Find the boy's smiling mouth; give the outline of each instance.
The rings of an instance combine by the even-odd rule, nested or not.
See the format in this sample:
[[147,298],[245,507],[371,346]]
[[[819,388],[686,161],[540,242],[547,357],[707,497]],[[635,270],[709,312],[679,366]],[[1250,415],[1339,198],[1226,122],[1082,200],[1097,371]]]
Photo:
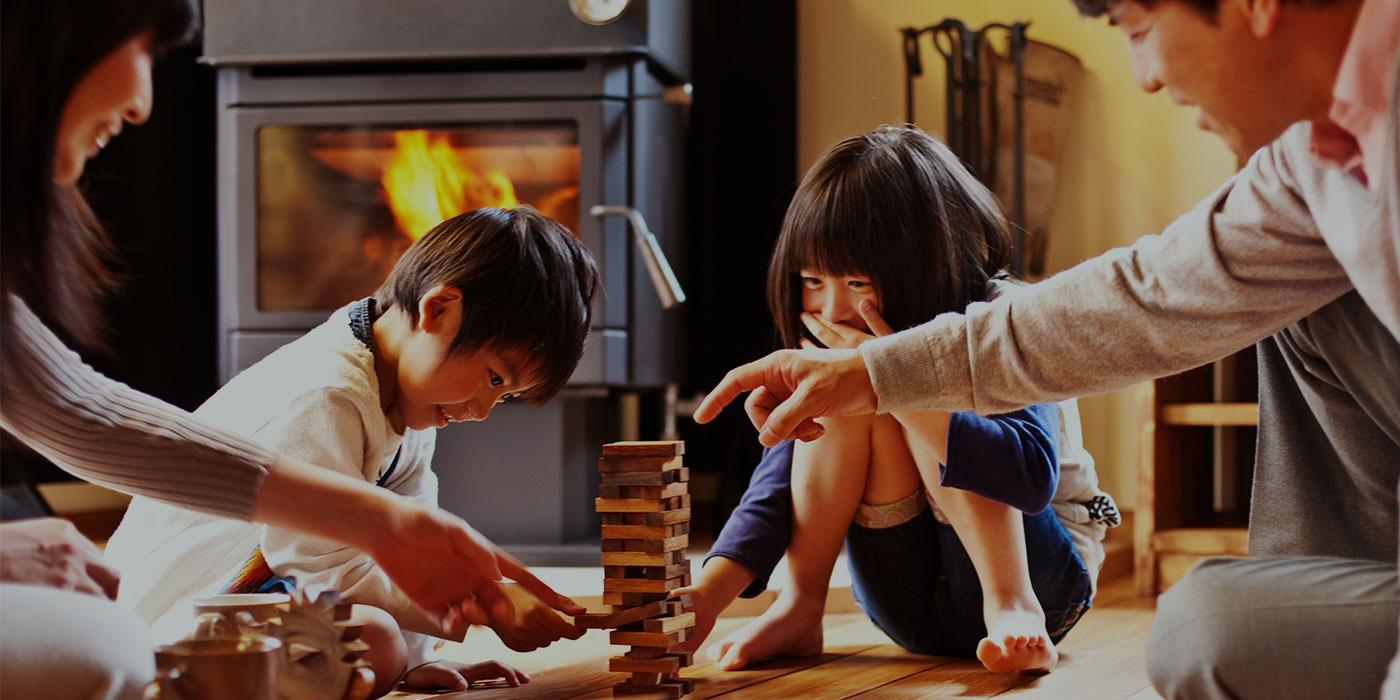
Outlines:
[[473,419],[470,415],[457,415],[451,414],[443,405],[435,405],[440,419],[439,424],[440,428],[451,422],[461,422]]

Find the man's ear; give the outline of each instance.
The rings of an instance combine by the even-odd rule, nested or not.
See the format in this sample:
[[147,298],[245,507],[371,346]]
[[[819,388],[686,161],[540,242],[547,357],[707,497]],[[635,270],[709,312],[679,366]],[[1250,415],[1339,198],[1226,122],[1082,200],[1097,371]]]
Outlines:
[[1259,38],[1267,37],[1273,33],[1278,24],[1281,0],[1235,0],[1242,11],[1253,35]]
[[418,301],[419,326],[424,332],[433,333],[441,332],[446,328],[454,329],[460,324],[462,295],[459,289],[444,285],[438,285],[428,290]]

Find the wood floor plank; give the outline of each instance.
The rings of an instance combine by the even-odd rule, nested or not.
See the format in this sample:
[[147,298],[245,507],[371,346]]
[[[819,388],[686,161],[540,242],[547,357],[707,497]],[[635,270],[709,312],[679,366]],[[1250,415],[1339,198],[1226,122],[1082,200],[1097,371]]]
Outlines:
[[924,657],[932,659],[938,658],[948,660],[927,670],[885,684],[854,696],[860,700],[911,700],[917,698],[992,698],[1029,681],[1027,677],[1014,674],[995,674],[988,671],[974,659],[943,657]]
[[804,669],[782,675],[762,683],[749,686],[724,696],[725,700],[790,700],[795,697],[807,700],[839,700],[859,693],[873,685],[882,685],[921,672],[940,662],[937,658],[910,653],[893,644],[884,644]]
[[[897,647],[862,614],[829,614],[823,618],[826,647],[822,656],[773,660],[736,672],[722,672],[708,662],[683,670],[682,675],[699,681],[692,700],[720,697],[726,700],[766,700],[772,698],[858,698],[862,700],[900,700],[918,698],[1001,698],[1031,700],[1092,697],[1107,700],[1160,700],[1147,681],[1145,667],[1146,638],[1154,612],[1155,600],[1135,598],[1110,586],[1102,592],[1095,606],[1060,645],[1061,663],[1052,673],[1041,676],[989,673],[974,659],[913,655]],[[524,654],[506,651],[488,630],[473,630],[466,645],[448,645],[443,654],[458,661],[479,661],[494,657],[528,671],[534,681],[519,688],[474,688],[466,692],[442,695],[397,692],[387,696],[393,700],[424,700],[429,697],[462,700],[605,700],[612,697],[611,688],[626,675],[608,672],[606,659],[621,648],[607,644],[606,634],[594,630],[578,641],[560,642],[546,649]],[[740,618],[721,618],[710,636],[712,644],[751,620]]]

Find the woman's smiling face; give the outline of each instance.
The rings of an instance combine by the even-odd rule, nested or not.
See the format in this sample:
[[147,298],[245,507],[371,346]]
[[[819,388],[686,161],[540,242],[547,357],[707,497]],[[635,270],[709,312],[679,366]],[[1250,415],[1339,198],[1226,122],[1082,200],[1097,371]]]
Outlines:
[[66,101],[60,119],[55,147],[52,179],[59,184],[70,184],[79,180],[88,159],[97,155],[106,144],[121,131],[125,123],[141,124],[149,117],[153,98],[151,72],[152,58],[150,33],[143,33],[125,42],[82,76]]

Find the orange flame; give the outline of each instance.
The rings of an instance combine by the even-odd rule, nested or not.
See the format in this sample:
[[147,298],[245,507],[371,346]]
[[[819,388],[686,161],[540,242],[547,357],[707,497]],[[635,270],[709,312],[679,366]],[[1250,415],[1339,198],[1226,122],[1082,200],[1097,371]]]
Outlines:
[[382,182],[399,228],[413,240],[417,240],[443,220],[469,210],[490,206],[508,208],[518,205],[513,185],[506,173],[500,169],[480,174],[468,166],[444,135],[429,141],[429,132],[421,130],[395,132],[394,136],[396,148],[393,158],[383,175]]

